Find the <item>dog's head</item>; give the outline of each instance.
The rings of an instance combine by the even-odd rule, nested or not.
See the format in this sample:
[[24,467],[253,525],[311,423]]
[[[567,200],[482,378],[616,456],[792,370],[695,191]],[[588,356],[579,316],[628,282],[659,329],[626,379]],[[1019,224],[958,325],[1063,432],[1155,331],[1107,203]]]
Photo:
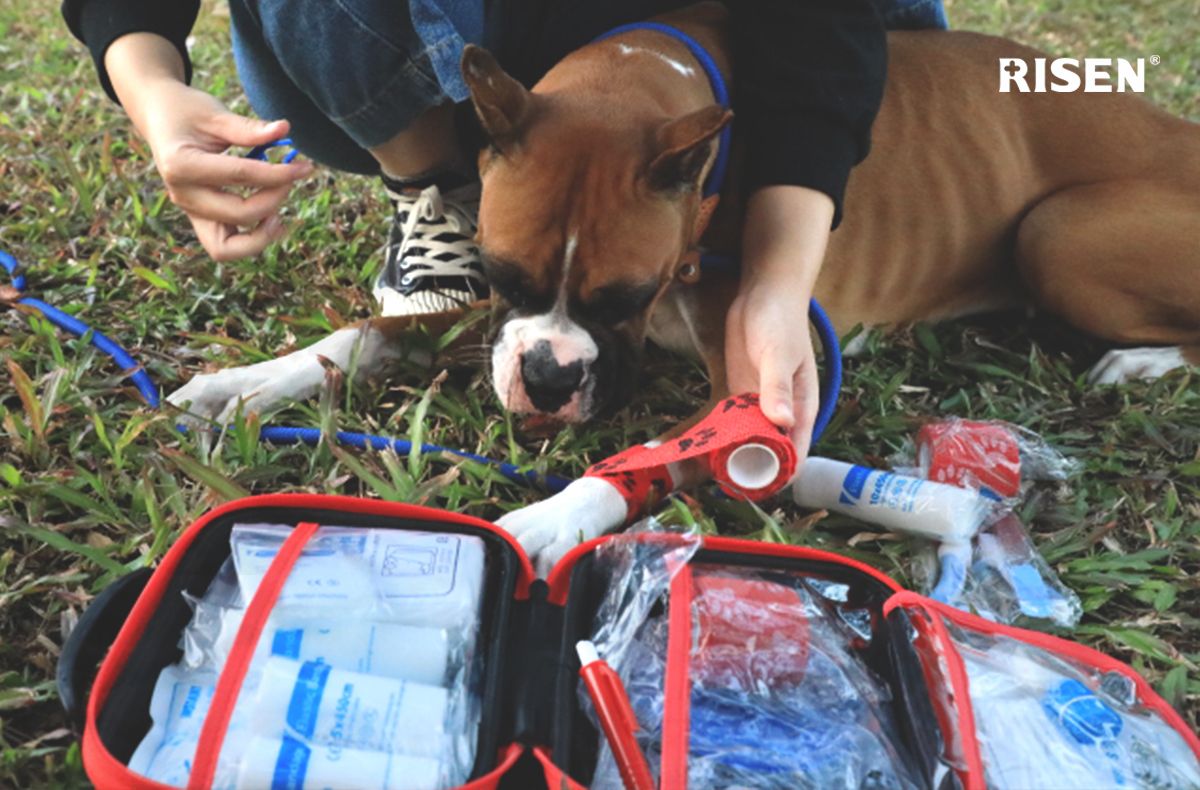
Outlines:
[[503,313],[492,348],[493,382],[503,406],[514,413],[547,416],[563,422],[581,422],[625,404],[634,390],[648,319],[657,301],[679,273],[693,240],[703,178],[715,153],[715,138],[732,115],[716,104],[679,118],[662,118],[645,109],[621,106],[620,92],[562,90],[553,70],[531,93],[507,74],[484,49],[467,47],[462,67],[480,123],[491,144],[480,157],[482,188],[478,235],[487,277]]

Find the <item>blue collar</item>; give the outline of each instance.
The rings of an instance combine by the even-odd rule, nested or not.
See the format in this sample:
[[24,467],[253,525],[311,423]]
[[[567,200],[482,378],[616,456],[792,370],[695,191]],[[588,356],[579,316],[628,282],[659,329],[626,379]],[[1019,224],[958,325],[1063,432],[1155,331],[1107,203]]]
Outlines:
[[[671,37],[684,44],[704,70],[717,103],[728,109],[730,105],[729,95],[725,81],[715,61],[706,49],[692,37],[677,28],[659,22],[639,22],[620,26],[597,37],[593,41],[600,41],[615,35],[638,30],[651,30]],[[731,124],[727,124],[720,133],[718,140],[718,151],[716,159],[703,187],[702,195],[707,198],[718,193],[723,185],[728,163],[732,131]]]

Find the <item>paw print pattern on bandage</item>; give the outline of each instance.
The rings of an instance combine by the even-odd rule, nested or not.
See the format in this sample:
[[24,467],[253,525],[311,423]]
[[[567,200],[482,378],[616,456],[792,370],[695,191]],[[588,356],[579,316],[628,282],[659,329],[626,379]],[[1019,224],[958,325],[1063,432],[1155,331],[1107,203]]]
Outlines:
[[760,405],[760,399],[757,393],[746,393],[741,395],[728,398],[722,402],[722,413],[726,413],[733,409],[745,410]]
[[719,434],[715,428],[707,427],[694,432],[690,432],[677,440],[677,447],[680,453],[686,453],[693,448],[697,449],[701,449],[705,447]]
[[[667,466],[689,459],[702,459],[707,463],[714,478],[726,492],[733,496],[760,499],[776,492],[787,482],[795,471],[797,460],[794,445],[787,439],[788,431],[773,424],[762,414],[758,394],[749,393],[724,399],[696,425],[679,437],[656,447],[638,445],[593,465],[584,475],[603,478],[615,487],[628,504],[628,520],[633,520],[675,487]],[[734,449],[748,443],[762,444],[772,451],[780,462],[776,479],[766,486],[750,491],[739,489],[727,479],[726,467],[729,455]]]

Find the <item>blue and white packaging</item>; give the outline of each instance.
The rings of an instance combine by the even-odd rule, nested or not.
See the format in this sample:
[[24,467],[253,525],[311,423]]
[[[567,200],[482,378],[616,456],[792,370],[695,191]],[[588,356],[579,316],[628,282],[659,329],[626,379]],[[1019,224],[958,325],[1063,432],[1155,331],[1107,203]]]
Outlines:
[[993,512],[994,502],[972,490],[813,456],[807,459],[801,473],[792,484],[793,499],[797,504],[814,509],[827,509],[894,530],[934,539],[946,544],[963,544],[968,543]]
[[1142,790],[1181,790],[1200,787],[1200,775],[1190,748],[1176,731],[1151,713],[1091,689],[1096,680],[1072,665],[1053,658],[1051,663],[1033,649],[1014,640],[998,639],[988,646],[958,646],[968,674],[971,703],[988,786],[997,790],[1020,790],[1033,787],[1052,787],[1064,790],[1101,790],[1127,788]]
[[[473,630],[477,626],[484,579],[485,546],[479,538],[456,534],[340,527],[322,527],[301,553],[277,601],[276,611],[300,608],[310,612],[316,609],[336,609],[338,618],[358,617],[417,626]],[[235,525],[230,540],[242,598],[250,600],[291,528],[286,526],[266,524]]]
[[251,727],[255,735],[267,738],[292,738],[309,744],[437,758],[454,752],[453,734],[461,729],[446,689],[397,679],[339,670],[320,662],[303,662],[272,656],[265,662],[256,694],[250,704]]
[[314,747],[293,738],[269,739],[256,737],[250,741],[240,765],[237,777],[236,790],[327,790],[331,788],[368,787],[378,790],[436,790],[447,785],[441,762],[434,759],[337,747]]
[[[217,675],[206,672],[188,672],[175,665],[169,665],[160,673],[152,695],[150,709],[152,725],[130,759],[129,768],[137,773],[164,784],[180,787],[187,785],[201,729],[215,693]],[[245,741],[245,718],[234,712],[213,783],[214,788],[229,787]]]
[[[289,617],[272,617],[265,628],[256,649],[253,665],[259,666],[270,654],[301,661],[321,661],[335,668],[408,680],[443,687],[450,679],[447,674],[462,663],[461,644],[454,644],[455,655],[451,655],[451,640],[448,630],[360,620],[306,619],[296,613]],[[196,603],[196,615],[183,636],[184,664],[191,668],[216,670],[224,665],[245,613],[244,609],[224,607],[202,601]]]

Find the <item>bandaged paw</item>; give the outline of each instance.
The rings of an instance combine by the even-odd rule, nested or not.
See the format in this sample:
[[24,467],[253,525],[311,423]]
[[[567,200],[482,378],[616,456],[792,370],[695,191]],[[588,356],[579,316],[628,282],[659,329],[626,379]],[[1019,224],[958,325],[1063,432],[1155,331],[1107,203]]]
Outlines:
[[505,515],[496,523],[515,537],[532,560],[539,575],[543,577],[568,552],[581,543],[599,536],[622,525],[626,521],[627,505],[624,497],[610,482],[594,477],[585,477],[573,482],[562,491],[549,498]]

